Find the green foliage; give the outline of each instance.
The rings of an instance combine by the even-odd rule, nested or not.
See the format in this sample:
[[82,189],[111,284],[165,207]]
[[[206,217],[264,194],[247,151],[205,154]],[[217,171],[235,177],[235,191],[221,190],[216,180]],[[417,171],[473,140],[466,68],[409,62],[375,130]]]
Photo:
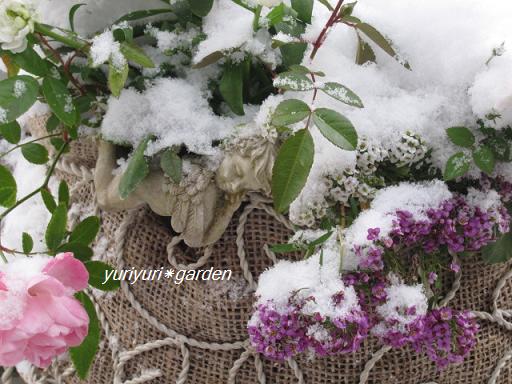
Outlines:
[[129,162],[128,166],[121,179],[119,186],[119,194],[122,199],[126,199],[148,175],[149,169],[144,153],[151,138],[144,139],[134,152]]
[[279,88],[286,90],[297,91],[308,91],[313,89],[314,87],[313,83],[305,74],[293,71],[290,71],[279,74],[274,81],[274,85]]
[[145,68],[153,68],[156,66],[152,60],[140,47],[133,43],[127,42],[126,41],[121,44],[120,49],[121,53],[126,57],[126,59],[140,65]]
[[69,206],[70,195],[69,188],[66,182],[67,181],[62,180],[59,184],[58,193],[58,200],[59,204],[64,204],[65,206]]
[[238,115],[244,115],[243,98],[243,69],[241,64],[232,64],[230,63],[225,66],[224,72],[220,82],[219,89],[222,96],[232,111]]
[[32,238],[28,233],[24,232],[22,234],[22,247],[23,251],[25,254],[29,254],[32,251],[34,243]]
[[466,174],[469,170],[471,164],[470,160],[468,156],[462,152],[459,152],[450,157],[445,167],[444,174],[444,180],[447,181],[453,180]]
[[313,121],[323,135],[336,146],[346,150],[353,151],[356,149],[358,140],[357,132],[351,122],[345,117],[336,111],[325,108],[319,108],[314,111],[313,116]]
[[99,348],[100,338],[101,333],[99,321],[93,304],[90,298],[84,293],[81,292],[76,294],[76,298],[82,303],[89,317],[89,325],[88,334],[80,346],[76,347],[70,349],[70,356],[79,378],[85,380]]
[[172,9],[168,8],[163,8],[159,9],[155,9],[143,10],[131,12],[123,16],[116,20],[113,24],[118,24],[124,21],[135,21],[146,18],[163,14],[168,13],[173,13]]
[[207,15],[210,11],[212,9],[214,0],[188,0],[189,5],[191,10],[195,15],[199,17],[203,17]]
[[291,4],[293,9],[297,12],[298,16],[299,19],[306,23],[311,23],[311,20],[314,3],[314,0],[291,0]]
[[0,124],[6,124],[15,120],[23,114],[36,102],[39,91],[39,84],[35,79],[29,76],[15,76],[0,82],[0,105],[5,113],[2,117]]
[[66,235],[67,219],[67,207],[64,205],[58,205],[54,210],[51,218],[46,230],[45,237],[46,245],[50,251],[56,251],[59,246],[60,246]]
[[160,165],[162,169],[171,179],[174,183],[179,184],[182,178],[182,166],[183,168],[182,159],[171,149],[167,149],[162,155],[160,161]]
[[27,72],[32,74],[36,76],[47,76],[49,69],[49,63],[45,59],[41,58],[37,52],[31,47],[27,47],[27,49],[21,53],[13,54],[12,58],[16,65]]
[[85,3],[78,3],[80,4],[76,4],[71,7],[68,16],[68,18],[71,31],[75,32],[75,28],[74,21],[75,15],[79,8],[87,4]]
[[446,130],[448,136],[453,143],[458,146],[466,148],[471,148],[475,143],[475,137],[473,133],[469,129],[465,127],[451,127]]
[[284,212],[300,193],[306,182],[313,162],[314,154],[314,144],[313,139],[310,133],[307,129],[302,129],[286,140],[281,147],[278,154],[273,168],[272,185],[272,192],[275,208],[280,212]]
[[290,99],[282,102],[277,106],[275,111],[272,117],[272,124],[276,126],[287,125],[297,123],[303,120],[311,114],[311,110],[307,104],[300,100],[294,99]]
[[106,277],[110,271],[114,271],[114,268],[103,262],[99,261],[87,261],[85,265],[89,273],[89,285],[100,290],[105,291],[112,291],[117,290],[120,286],[120,282],[116,280],[110,279],[104,284]]
[[62,81],[49,76],[44,78],[42,86],[42,91],[47,103],[52,111],[66,126],[71,127],[76,126],[79,121],[79,114],[77,110],[72,97],[66,85]]
[[376,60],[376,57],[374,52],[372,48],[368,43],[358,36],[358,43],[356,55],[356,64],[361,65],[363,65],[369,62],[373,62],[373,64]]
[[53,213],[57,205],[54,198],[51,194],[48,189],[44,188],[40,190],[41,197],[45,206],[50,213]]
[[512,232],[509,232],[493,243],[489,244],[483,248],[482,253],[482,257],[485,262],[489,264],[503,263],[512,259]]
[[129,71],[129,67],[127,63],[124,64],[122,68],[118,68],[113,64],[112,59],[109,62],[108,86],[113,96],[118,97],[120,96],[121,92],[124,88],[126,82],[128,78]]
[[73,230],[69,238],[70,242],[78,243],[85,245],[90,245],[95,239],[100,229],[100,219],[96,216],[91,216],[86,218],[78,224]]
[[83,262],[87,261],[91,259],[93,255],[93,250],[89,246],[79,243],[70,242],[62,245],[56,250],[56,253],[60,253],[69,252],[73,253],[74,257]]
[[12,144],[16,144],[20,141],[21,137],[21,128],[19,124],[16,120],[6,124],[0,125],[0,135],[7,141]]
[[14,178],[9,170],[5,166],[0,165],[0,206],[8,208],[14,205],[16,201],[17,189],[17,184]]
[[40,165],[47,163],[49,159],[49,155],[47,149],[43,145],[36,143],[28,143],[21,146],[21,151],[24,158],[31,163]]
[[493,173],[495,166],[495,159],[494,155],[492,151],[489,147],[485,146],[480,146],[482,147],[476,148],[473,152],[473,159],[478,168],[489,175]]
[[364,106],[361,100],[353,91],[341,84],[333,82],[326,82],[321,89],[324,92],[335,99],[351,106],[359,108],[363,108]]

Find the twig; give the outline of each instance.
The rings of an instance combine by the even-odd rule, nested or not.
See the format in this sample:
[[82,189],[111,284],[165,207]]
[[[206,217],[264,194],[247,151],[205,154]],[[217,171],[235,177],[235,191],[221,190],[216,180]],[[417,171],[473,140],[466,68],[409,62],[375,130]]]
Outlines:
[[313,43],[314,48],[310,56],[310,60],[314,59],[319,49],[322,45],[325,40],[326,35],[329,30],[335,23],[342,5],[343,5],[344,0],[339,0],[337,4],[333,10],[330,17],[322,30],[314,44]]

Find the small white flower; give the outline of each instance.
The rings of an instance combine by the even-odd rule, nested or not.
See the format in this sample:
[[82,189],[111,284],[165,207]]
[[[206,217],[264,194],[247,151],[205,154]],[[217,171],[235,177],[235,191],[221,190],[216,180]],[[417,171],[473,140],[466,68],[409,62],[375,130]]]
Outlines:
[[270,8],[278,5],[283,1],[281,0],[254,0],[252,1],[258,5],[260,5],[265,6]]
[[15,53],[23,52],[27,46],[27,34],[34,32],[34,24],[37,20],[35,6],[32,0],[2,0],[0,3],[0,45],[3,50],[9,50]]

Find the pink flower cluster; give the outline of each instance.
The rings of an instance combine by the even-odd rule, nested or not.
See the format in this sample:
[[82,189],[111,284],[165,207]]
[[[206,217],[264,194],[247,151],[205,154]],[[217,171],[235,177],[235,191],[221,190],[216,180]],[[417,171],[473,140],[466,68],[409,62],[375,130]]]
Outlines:
[[80,345],[88,333],[89,318],[81,303],[72,296],[76,293],[86,288],[88,284],[88,273],[84,265],[70,253],[63,253],[54,258],[42,257],[20,258],[1,266],[0,275],[0,366],[14,366],[25,359],[39,367],[48,367],[53,358],[64,353],[71,347]]

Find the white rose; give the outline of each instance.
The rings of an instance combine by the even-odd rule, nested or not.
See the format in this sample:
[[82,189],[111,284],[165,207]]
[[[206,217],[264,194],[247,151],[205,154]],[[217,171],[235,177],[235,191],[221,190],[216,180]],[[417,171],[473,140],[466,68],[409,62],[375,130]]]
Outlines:
[[281,0],[252,0],[258,5],[260,5],[265,6],[270,8],[278,5],[283,1]]
[[23,52],[27,46],[27,40],[26,36],[34,31],[34,24],[36,20],[36,11],[32,0],[0,0],[0,45],[3,50],[9,50],[15,53]]

